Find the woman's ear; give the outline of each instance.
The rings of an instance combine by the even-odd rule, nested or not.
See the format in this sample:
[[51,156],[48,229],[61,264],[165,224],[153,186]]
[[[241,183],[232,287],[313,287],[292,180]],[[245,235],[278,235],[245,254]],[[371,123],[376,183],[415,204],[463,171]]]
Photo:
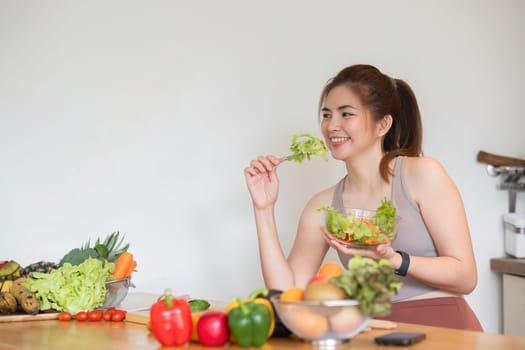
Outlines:
[[376,129],[379,137],[380,136],[384,136],[389,131],[391,127],[393,122],[393,118],[390,114],[386,114],[376,125]]

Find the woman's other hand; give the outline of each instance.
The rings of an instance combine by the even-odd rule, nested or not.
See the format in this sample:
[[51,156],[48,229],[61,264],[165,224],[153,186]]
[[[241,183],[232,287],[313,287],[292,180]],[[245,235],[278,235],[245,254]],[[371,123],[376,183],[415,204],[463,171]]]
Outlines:
[[269,155],[267,156],[261,156],[256,159],[251,161],[249,166],[244,169],[244,173],[247,186],[255,208],[258,209],[264,209],[275,204],[278,196],[279,182],[276,172],[276,168],[283,162],[283,158],[279,158]]

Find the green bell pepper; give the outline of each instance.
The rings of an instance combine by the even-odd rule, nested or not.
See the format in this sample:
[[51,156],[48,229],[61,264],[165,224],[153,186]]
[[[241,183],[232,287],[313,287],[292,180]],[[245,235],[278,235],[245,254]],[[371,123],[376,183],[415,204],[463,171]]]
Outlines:
[[228,326],[237,343],[242,347],[254,346],[258,347],[265,343],[269,336],[269,332],[272,320],[272,316],[267,306],[260,303],[256,303],[252,300],[242,301],[238,298],[236,298],[238,306],[231,309],[228,314]]

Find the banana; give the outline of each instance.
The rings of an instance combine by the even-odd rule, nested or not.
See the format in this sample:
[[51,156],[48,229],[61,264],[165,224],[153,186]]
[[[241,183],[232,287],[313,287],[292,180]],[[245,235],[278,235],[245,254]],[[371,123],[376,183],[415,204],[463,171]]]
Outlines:
[[11,292],[12,287],[13,283],[13,281],[11,280],[7,280],[0,282],[0,292]]
[[4,261],[0,262],[0,281],[9,280],[15,280],[23,276],[24,271],[23,267],[15,261],[13,260],[9,260],[11,261]]
[[17,303],[16,299],[11,293],[5,292],[0,292],[0,314],[11,314],[15,312],[17,308]]
[[40,304],[38,299],[34,293],[29,290],[26,286],[27,278],[23,277],[14,281],[11,291],[15,298],[18,303],[19,307],[25,312],[29,314],[37,314],[40,309]]

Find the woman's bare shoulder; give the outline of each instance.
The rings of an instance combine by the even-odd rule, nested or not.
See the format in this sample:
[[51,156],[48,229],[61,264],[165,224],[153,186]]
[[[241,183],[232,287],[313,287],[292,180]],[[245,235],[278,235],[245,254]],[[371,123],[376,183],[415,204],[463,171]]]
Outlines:
[[439,175],[445,173],[445,170],[439,161],[433,158],[429,157],[406,157],[405,160],[405,173],[410,176],[415,176],[425,178],[432,176]]
[[406,182],[410,192],[416,197],[420,197],[420,193],[433,193],[436,191],[442,191],[446,187],[453,185],[452,181],[441,163],[436,159],[429,157],[407,157],[405,163],[405,171],[404,171]]
[[336,185],[334,185],[321,191],[312,196],[310,200],[309,199],[309,204],[316,205],[316,206],[325,205],[331,205],[335,190]]

